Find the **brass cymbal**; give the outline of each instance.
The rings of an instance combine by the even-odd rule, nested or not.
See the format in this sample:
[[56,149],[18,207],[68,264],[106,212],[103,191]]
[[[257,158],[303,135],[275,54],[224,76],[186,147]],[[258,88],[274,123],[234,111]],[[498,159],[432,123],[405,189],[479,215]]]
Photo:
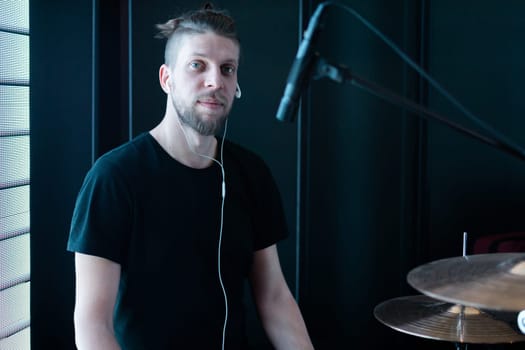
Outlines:
[[438,260],[415,268],[408,273],[407,280],[410,285],[425,295],[454,304],[466,305],[477,308],[504,311],[518,311],[525,310],[525,253],[492,253],[471,255]]
[[493,344],[512,343],[525,341],[525,336],[511,325],[516,322],[516,314],[499,312],[489,313],[471,307],[451,304],[422,295],[416,295],[396,298],[382,302],[374,308],[374,314],[377,319],[384,324],[396,330],[409,334],[425,338],[460,343],[483,344]]

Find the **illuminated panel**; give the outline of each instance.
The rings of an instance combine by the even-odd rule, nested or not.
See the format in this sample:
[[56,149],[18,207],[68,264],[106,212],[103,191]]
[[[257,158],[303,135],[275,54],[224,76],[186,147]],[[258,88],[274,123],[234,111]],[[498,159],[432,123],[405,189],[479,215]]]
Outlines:
[[0,349],[30,350],[30,212],[29,208],[30,174],[30,72],[29,0],[0,0]]

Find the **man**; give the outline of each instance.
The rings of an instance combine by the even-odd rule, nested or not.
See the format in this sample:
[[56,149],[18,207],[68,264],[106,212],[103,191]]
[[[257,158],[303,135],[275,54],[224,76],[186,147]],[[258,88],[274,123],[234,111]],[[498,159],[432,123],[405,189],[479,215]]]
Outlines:
[[275,244],[287,236],[287,231],[278,191],[267,167],[257,155],[214,135],[227,128],[227,118],[235,96],[241,97],[237,80],[240,46],[231,17],[206,5],[203,9],[187,13],[158,27],[166,39],[165,62],[159,69],[160,85],[167,96],[166,113],[158,126],[101,157],[88,173],[79,194],[72,220],[68,250],[75,252],[76,277],[75,338],[78,349],[246,349],[242,296],[245,278],[249,280],[261,321],[269,339],[276,349],[313,349],[298,307],[283,277]]

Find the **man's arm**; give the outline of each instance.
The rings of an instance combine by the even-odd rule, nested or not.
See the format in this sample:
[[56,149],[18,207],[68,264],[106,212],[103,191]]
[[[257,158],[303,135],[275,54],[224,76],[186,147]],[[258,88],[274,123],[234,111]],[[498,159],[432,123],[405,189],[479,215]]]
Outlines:
[[255,252],[254,257],[253,266],[250,277],[251,284],[255,302],[264,328],[275,349],[298,350],[314,349],[298,306],[285,280],[281,269],[276,246],[273,245],[269,247]]
[[75,337],[76,346],[80,350],[86,349],[109,350],[119,350],[120,348],[114,335],[113,326],[113,314],[120,277],[120,265],[107,259],[89,255],[75,253],[76,285],[76,297],[74,315]]

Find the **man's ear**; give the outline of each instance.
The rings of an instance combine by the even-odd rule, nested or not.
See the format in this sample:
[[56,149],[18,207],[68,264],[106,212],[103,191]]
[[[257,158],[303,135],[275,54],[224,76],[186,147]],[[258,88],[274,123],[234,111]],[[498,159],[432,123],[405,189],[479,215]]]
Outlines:
[[171,84],[170,77],[170,71],[169,67],[165,64],[162,64],[159,70],[159,80],[162,90],[167,94],[171,93],[170,92],[170,82]]

